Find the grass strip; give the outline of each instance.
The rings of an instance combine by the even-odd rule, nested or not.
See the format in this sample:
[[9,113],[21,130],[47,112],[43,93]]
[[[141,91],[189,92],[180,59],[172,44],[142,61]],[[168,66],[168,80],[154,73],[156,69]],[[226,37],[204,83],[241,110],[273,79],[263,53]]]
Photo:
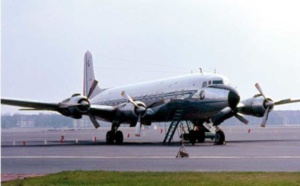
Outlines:
[[196,185],[207,186],[215,185],[230,186],[237,186],[241,185],[245,186],[249,185],[254,186],[284,186],[290,185],[293,186],[300,186],[300,172],[273,172],[269,173],[261,172],[121,172],[99,171],[68,171],[55,174],[52,174],[40,177],[24,179],[25,180],[16,180],[2,183],[3,186],[51,186],[55,185],[68,186],[74,186],[78,185],[93,186],[99,185],[104,186],[120,186],[118,185],[127,186],[145,186],[149,185],[154,186],[192,186]]

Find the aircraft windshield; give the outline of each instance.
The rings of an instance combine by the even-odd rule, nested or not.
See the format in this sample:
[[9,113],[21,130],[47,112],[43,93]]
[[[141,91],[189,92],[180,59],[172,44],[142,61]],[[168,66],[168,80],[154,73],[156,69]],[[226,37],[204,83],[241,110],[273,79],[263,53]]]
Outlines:
[[213,83],[212,84],[216,85],[219,84],[224,84],[222,80],[215,80],[211,82]]

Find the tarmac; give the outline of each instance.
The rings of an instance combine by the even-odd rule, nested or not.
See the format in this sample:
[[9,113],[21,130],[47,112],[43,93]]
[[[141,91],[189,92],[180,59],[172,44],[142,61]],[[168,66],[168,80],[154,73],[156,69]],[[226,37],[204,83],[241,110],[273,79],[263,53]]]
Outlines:
[[222,128],[226,136],[226,145],[215,145],[211,139],[206,139],[206,143],[198,143],[194,146],[189,143],[184,143],[185,150],[190,157],[180,158],[176,158],[181,147],[181,145],[178,132],[175,136],[171,145],[166,145],[162,143],[165,133],[165,128],[161,127],[142,130],[142,134],[139,138],[134,136],[134,128],[121,128],[124,135],[124,144],[120,145],[107,145],[105,142],[105,135],[109,128],[93,129],[62,129],[58,130],[36,129],[3,129],[1,143],[1,171],[2,179],[9,175],[40,175],[64,171],[81,170],[129,171],[192,171],[207,172],[238,171],[247,172],[251,171],[274,172],[296,172],[300,171],[300,126],[288,126],[259,128],[258,126],[224,126]]

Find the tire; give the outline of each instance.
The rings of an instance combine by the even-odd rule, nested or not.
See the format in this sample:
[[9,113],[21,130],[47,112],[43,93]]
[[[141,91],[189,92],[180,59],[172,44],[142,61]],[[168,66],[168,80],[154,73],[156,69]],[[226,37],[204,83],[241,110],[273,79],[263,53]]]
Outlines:
[[115,140],[116,144],[120,144],[119,145],[123,143],[123,138],[124,140],[123,135],[124,134],[120,131],[116,131],[115,138]]
[[191,144],[194,145],[195,145],[196,141],[196,132],[194,130],[190,130],[192,131],[189,131],[189,139]]
[[205,141],[205,131],[203,129],[199,129],[201,130],[197,131],[197,139],[199,143],[204,143]]
[[113,144],[114,142],[114,135],[112,131],[108,131],[106,134],[106,143],[109,144]]
[[215,135],[215,144],[218,145],[223,145],[225,140],[225,135],[223,131],[222,130],[218,130]]

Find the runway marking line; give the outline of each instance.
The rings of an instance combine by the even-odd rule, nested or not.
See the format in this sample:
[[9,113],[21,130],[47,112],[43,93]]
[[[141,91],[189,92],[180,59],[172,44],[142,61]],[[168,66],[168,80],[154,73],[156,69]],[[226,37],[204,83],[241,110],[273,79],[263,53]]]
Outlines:
[[[114,157],[102,156],[2,156],[1,159],[37,159],[35,158],[42,159],[173,159],[176,157],[174,156],[125,156],[118,156]],[[189,159],[300,159],[300,156],[190,156]]]

